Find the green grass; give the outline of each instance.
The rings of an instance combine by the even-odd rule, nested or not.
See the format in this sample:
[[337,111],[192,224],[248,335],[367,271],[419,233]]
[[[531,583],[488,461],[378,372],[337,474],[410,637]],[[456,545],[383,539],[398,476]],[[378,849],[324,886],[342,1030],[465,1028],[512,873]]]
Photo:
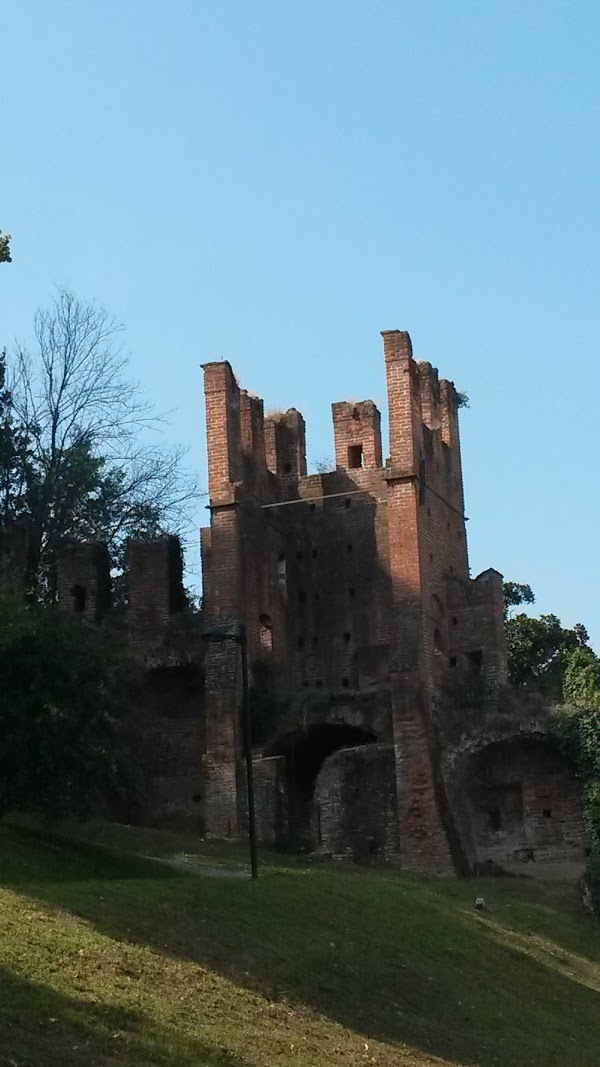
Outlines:
[[[111,826],[66,827],[53,835],[24,824],[0,828],[0,1066],[5,1067],[113,1067],[163,1065],[167,1067],[242,1067],[354,1065],[421,1067],[433,1063],[487,1067],[597,1067],[600,1063],[600,927],[582,911],[575,887],[517,879],[458,881],[417,878],[390,871],[313,865],[264,856],[259,881],[230,876],[246,863],[245,851],[225,844],[199,842],[194,836]],[[472,907],[476,895],[484,895],[490,909],[482,914]]]

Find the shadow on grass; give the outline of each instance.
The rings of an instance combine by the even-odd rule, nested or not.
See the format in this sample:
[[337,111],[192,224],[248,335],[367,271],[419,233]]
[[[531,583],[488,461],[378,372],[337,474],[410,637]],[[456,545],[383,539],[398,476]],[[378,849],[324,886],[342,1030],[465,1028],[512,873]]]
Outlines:
[[178,1067],[245,1067],[239,1058],[232,1058],[224,1051],[200,1041],[182,1040],[175,1035],[163,1032],[149,1024],[148,1019],[136,1013],[89,1003],[69,997],[0,969],[0,1067],[94,1067]]
[[[35,840],[35,834],[4,830],[15,846],[0,881],[88,920],[102,933],[206,966],[273,1001],[300,1002],[359,1033],[388,1042],[406,1044],[459,1063],[491,1067],[526,1064],[530,1067],[563,1067],[568,1063],[594,1067],[600,1062],[600,1038],[597,1025],[598,993],[592,986],[599,976],[589,961],[600,943],[597,932],[583,913],[576,918],[553,906],[537,907],[540,887],[489,885],[484,895],[502,900],[498,912],[482,919],[471,910],[475,884],[421,882],[382,873],[299,869],[282,873],[264,870],[257,883],[233,879],[209,879],[175,871],[104,848]],[[547,944],[542,954],[536,950],[538,910]],[[514,930],[531,934],[515,943]]]

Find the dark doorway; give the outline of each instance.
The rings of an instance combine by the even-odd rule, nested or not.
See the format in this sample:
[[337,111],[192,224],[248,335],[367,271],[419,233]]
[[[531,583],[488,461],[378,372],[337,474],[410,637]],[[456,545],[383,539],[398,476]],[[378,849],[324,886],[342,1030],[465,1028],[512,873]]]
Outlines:
[[297,730],[285,736],[268,750],[268,755],[284,755],[286,763],[286,778],[288,801],[289,847],[294,851],[305,851],[313,849],[317,842],[312,840],[312,806],[316,780],[325,760],[336,751],[371,743],[377,740],[373,732],[346,724],[323,724],[310,727],[306,730]]

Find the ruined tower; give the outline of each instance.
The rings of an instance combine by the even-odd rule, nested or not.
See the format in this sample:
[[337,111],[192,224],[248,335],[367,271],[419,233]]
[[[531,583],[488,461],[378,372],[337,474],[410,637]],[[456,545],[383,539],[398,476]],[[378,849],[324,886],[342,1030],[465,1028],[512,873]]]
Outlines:
[[[432,693],[438,673],[465,666],[495,682],[504,679],[501,576],[492,571],[471,583],[468,568],[456,390],[427,363],[415,362],[408,333],[390,330],[383,333],[389,409],[389,458],[383,458],[379,412],[372,401],[332,404],[336,468],[327,474],[306,475],[305,421],[296,409],[265,419],[262,401],[240,390],[228,362],[204,365],[208,447],[211,526],[202,531],[205,624],[222,628],[247,627],[249,659],[259,670],[270,668],[291,695],[284,721],[272,723],[255,763],[264,836],[295,834],[310,847],[336,848],[344,835],[339,798],[351,772],[365,798],[364,837],[373,853],[400,854],[403,864],[443,871],[453,866],[452,837],[444,823],[445,800],[436,762]],[[211,645],[206,660],[207,742],[205,764],[207,829],[217,834],[233,832],[243,824],[245,802],[240,763],[239,699],[240,667],[236,644]]]

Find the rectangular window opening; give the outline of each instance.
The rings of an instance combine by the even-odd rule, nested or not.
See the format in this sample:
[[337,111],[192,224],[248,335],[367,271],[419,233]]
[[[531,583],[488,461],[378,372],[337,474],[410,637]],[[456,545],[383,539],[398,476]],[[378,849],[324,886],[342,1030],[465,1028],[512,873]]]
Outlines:
[[348,446],[348,469],[355,469],[362,468],[363,464],[363,448],[362,444],[356,444]]

